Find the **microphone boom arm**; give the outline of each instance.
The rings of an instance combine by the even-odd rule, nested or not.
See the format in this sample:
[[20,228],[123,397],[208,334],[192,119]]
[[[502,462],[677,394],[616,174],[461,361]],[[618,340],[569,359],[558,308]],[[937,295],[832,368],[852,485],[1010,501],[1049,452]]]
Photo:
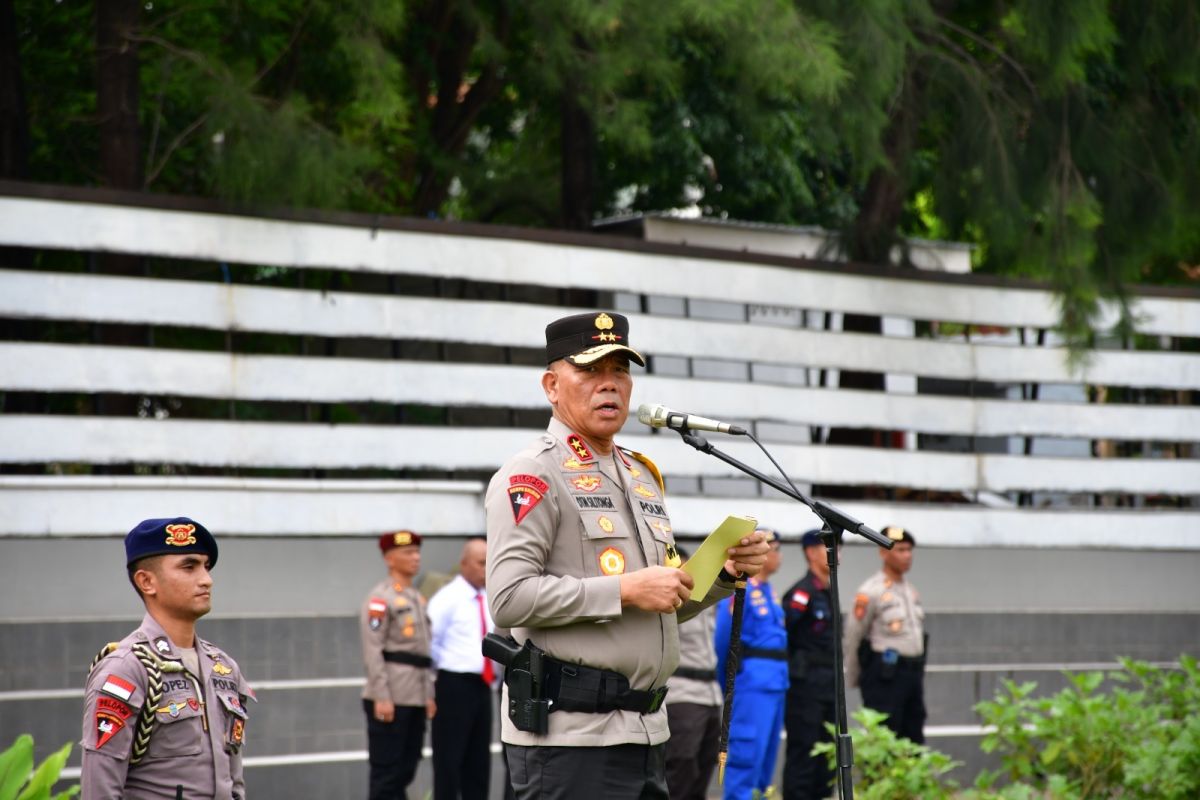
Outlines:
[[712,445],[702,436],[690,430],[682,429],[677,431],[685,443],[697,450],[713,456],[752,477],[807,506],[821,519],[835,529],[857,534],[884,548],[891,549],[894,543],[889,539],[843,511],[821,500],[815,500],[777,479],[767,475],[727,454]]

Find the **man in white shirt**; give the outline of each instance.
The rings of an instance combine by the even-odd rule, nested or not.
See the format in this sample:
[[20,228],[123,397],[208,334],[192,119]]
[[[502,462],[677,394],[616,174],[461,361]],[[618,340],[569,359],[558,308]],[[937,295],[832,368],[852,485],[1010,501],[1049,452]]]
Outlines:
[[486,540],[474,537],[464,544],[458,575],[435,594],[427,605],[432,633],[431,655],[437,669],[435,695],[438,711],[432,726],[434,800],[487,800],[489,792],[490,764],[490,744],[492,732],[492,688],[495,681],[495,664],[482,655],[481,642],[493,626],[484,588],[486,567]]

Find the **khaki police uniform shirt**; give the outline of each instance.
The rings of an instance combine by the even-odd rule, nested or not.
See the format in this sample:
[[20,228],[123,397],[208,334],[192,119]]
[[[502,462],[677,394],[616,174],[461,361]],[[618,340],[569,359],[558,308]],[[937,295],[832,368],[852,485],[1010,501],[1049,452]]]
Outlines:
[[707,706],[720,706],[722,702],[722,691],[717,681],[716,670],[717,658],[714,646],[717,607],[713,606],[705,609],[694,617],[679,625],[679,667],[709,671],[713,675],[712,679],[704,680],[674,675],[668,681],[667,704],[686,703]]
[[361,608],[360,629],[367,680],[362,697],[371,700],[388,700],[399,706],[423,706],[434,697],[434,674],[432,669],[413,665],[384,661],[383,651],[401,652],[430,657],[430,628],[423,597],[414,587],[400,588],[389,578],[374,587]]
[[892,648],[902,657],[919,657],[923,655],[924,613],[917,591],[909,581],[902,579],[894,582],[881,570],[865,581],[859,588],[855,598],[854,610],[847,618],[844,640],[844,656],[847,686],[858,686],[860,667],[857,652],[860,641],[866,636],[874,653],[880,653]]
[[[490,606],[496,625],[509,628],[519,644],[528,639],[556,659],[623,673],[635,690],[650,690],[664,685],[678,663],[677,620],[684,620],[732,592],[731,586],[717,582],[703,601],[690,600],[675,615],[653,613],[621,605],[619,575],[653,565],[680,564],[660,487],[647,465],[619,452],[599,457],[585,440],[556,419],[551,419],[548,431],[507,462],[491,479],[484,502],[487,524],[487,582]],[[669,737],[665,707],[651,714],[623,711],[596,713],[556,711],[549,714],[549,732],[542,737],[517,729],[505,713],[502,717],[502,741],[515,745],[603,746],[627,743],[660,744]]]
[[179,785],[185,798],[214,798],[218,800],[239,800],[245,797],[241,752],[247,720],[247,699],[255,699],[237,664],[216,646],[197,637],[195,648],[200,674],[164,671],[162,697],[155,710],[155,720],[146,754],[137,765],[129,765],[138,716],[147,696],[148,672],[131,648],[138,643],[146,644],[162,662],[182,663],[182,656],[153,617],[147,614],[139,628],[120,642],[92,671],[86,685],[82,742],[81,797],[85,800],[176,798]]

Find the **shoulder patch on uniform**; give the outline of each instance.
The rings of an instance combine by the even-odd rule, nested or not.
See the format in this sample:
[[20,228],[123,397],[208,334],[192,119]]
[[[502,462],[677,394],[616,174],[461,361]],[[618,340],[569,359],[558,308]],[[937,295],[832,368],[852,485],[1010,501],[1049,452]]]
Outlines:
[[135,689],[135,685],[117,675],[113,674],[106,677],[105,681],[102,685],[100,690],[124,701],[129,701]]
[[508,491],[515,523],[519,525],[528,514],[543,499],[549,488],[548,484],[537,476],[528,474],[518,474],[509,477],[510,484]]
[[369,626],[371,630],[378,630],[382,625],[388,606],[387,601],[378,597],[371,597],[368,602],[367,606]]
[[865,617],[869,603],[869,596],[864,593],[857,593],[855,599],[854,615],[856,619],[861,620]]
[[96,741],[95,748],[100,749],[118,733],[125,725],[125,719],[110,712],[102,710],[98,707],[95,714]]
[[794,610],[803,611],[807,608],[810,600],[810,595],[806,592],[797,588],[792,594],[790,600],[790,605]]

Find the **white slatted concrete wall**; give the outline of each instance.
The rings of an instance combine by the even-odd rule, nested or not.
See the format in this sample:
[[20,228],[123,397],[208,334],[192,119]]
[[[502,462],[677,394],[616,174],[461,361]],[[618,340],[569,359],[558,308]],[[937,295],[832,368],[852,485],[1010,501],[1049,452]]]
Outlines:
[[[114,251],[184,259],[451,278],[526,285],[622,291],[626,293],[1004,326],[1051,327],[1056,318],[1054,298],[1048,292],[933,280],[885,278],[760,263],[479,236],[381,229],[0,196],[0,245],[79,251]],[[520,303],[312,291],[192,281],[0,269],[0,318],[178,326],[210,330],[540,347],[543,328],[562,308]],[[262,355],[0,340],[0,391],[82,393],[119,392],[235,400],[329,403],[350,402],[535,410],[546,407],[534,366]],[[164,512],[186,505],[219,530],[248,534],[362,534],[390,526],[398,503],[408,509],[410,524],[434,532],[461,533],[482,530],[479,482],[329,481],[282,479],[20,476],[0,477],[0,536],[36,536],[118,532],[156,503]],[[124,418],[13,414],[0,415],[0,464],[180,464],[231,469],[490,470],[535,433],[532,429]],[[1079,372],[1068,367],[1064,349],[851,334],[633,313],[631,338],[649,356],[740,361],[773,375],[810,368],[849,369],[958,380],[1190,390],[1200,389],[1200,355],[1099,350]],[[712,416],[760,423],[762,431],[837,426],[968,437],[1036,436],[1070,440],[1183,442],[1186,455],[1200,430],[1200,407],[1046,402],[855,391],[649,374],[637,376],[633,403],[660,402]],[[808,484],[872,485],[996,496],[1019,492],[1200,496],[1200,460],[1189,458],[1095,459],[817,446],[784,436],[766,444],[795,480]],[[1200,514],[1195,510],[1052,509],[858,502],[845,505],[867,522],[911,524],[929,543],[1200,548]],[[724,509],[756,514],[798,531],[814,523],[808,513],[775,497],[716,497],[711,491],[670,501],[678,533],[699,533],[711,528]],[[674,478],[731,479],[733,469],[633,424],[623,441],[652,454]],[[1200,298],[1142,297],[1135,302],[1139,331],[1165,337],[1200,337]],[[745,442],[729,441],[727,450],[769,472],[766,462]],[[91,508],[87,531],[62,508]]]

